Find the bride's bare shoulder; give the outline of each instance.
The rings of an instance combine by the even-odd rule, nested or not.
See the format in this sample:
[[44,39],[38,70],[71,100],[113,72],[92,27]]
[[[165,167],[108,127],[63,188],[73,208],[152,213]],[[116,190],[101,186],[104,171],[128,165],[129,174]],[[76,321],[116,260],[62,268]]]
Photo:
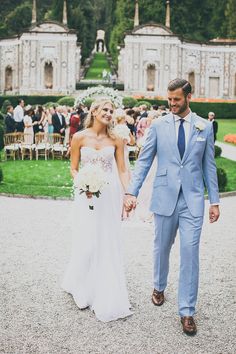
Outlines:
[[77,142],[77,143],[81,143],[85,138],[89,136],[89,132],[88,129],[83,129],[85,130],[82,130],[78,132],[76,132],[73,136],[73,140]]

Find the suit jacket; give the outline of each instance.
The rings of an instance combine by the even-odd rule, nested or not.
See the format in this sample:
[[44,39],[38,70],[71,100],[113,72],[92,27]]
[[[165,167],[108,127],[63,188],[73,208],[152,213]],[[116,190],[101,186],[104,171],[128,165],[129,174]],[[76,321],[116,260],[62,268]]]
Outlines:
[[218,125],[217,121],[213,120],[212,124],[213,126],[214,142],[216,139],[216,137],[218,129]]
[[151,202],[151,211],[160,215],[168,216],[172,215],[176,205],[181,187],[188,207],[191,213],[194,217],[203,216],[204,212],[204,181],[207,188],[210,202],[212,204],[219,203],[218,183],[214,155],[214,144],[212,124],[193,113],[192,113],[189,139],[182,161],[180,157],[177,145],[174,118],[171,113],[163,117],[158,118],[155,123],[151,125],[147,139],[138,159],[128,191],[132,195],[138,196],[139,191],[156,155],[157,157],[158,165],[154,181]]
[[63,127],[64,129],[66,128],[66,124],[65,117],[62,115],[61,114],[62,118],[62,125],[59,118],[59,117],[57,113],[56,113],[52,115],[52,122],[54,129],[54,133],[57,133],[63,135],[61,136],[65,136],[65,129],[63,133],[60,132],[60,131]]
[[7,114],[5,118],[5,132],[7,133],[11,133],[15,132],[16,128],[16,123],[12,115],[8,113]]

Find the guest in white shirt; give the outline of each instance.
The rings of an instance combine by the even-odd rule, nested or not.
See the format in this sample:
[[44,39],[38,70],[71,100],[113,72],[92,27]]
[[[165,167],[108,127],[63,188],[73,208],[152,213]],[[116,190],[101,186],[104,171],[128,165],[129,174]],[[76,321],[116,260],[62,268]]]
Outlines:
[[24,130],[24,124],[23,120],[24,118],[24,100],[20,99],[18,100],[18,104],[15,108],[13,114],[14,119],[16,123],[16,131],[19,132],[23,132]]

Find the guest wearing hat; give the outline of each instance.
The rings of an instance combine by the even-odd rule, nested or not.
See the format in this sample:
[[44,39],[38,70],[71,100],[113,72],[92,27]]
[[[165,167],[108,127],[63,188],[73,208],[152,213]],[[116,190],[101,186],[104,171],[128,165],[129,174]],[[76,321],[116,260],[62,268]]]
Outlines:
[[34,113],[32,106],[28,105],[25,108],[25,113],[23,121],[24,123],[25,128],[24,129],[24,134],[28,134],[27,135],[24,140],[24,142],[30,145],[33,144],[34,140],[34,133],[33,126],[39,123],[35,122],[33,124],[32,119],[32,117]]

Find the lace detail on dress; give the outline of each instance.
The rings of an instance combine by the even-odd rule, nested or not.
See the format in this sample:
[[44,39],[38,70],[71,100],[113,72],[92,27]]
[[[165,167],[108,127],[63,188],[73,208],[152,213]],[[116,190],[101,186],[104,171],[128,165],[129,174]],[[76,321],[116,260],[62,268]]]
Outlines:
[[108,146],[104,148],[99,150],[98,150],[88,147],[84,147],[82,148],[80,164],[81,168],[87,164],[98,165],[106,172],[112,173],[112,170],[114,158],[114,147],[112,146]]

